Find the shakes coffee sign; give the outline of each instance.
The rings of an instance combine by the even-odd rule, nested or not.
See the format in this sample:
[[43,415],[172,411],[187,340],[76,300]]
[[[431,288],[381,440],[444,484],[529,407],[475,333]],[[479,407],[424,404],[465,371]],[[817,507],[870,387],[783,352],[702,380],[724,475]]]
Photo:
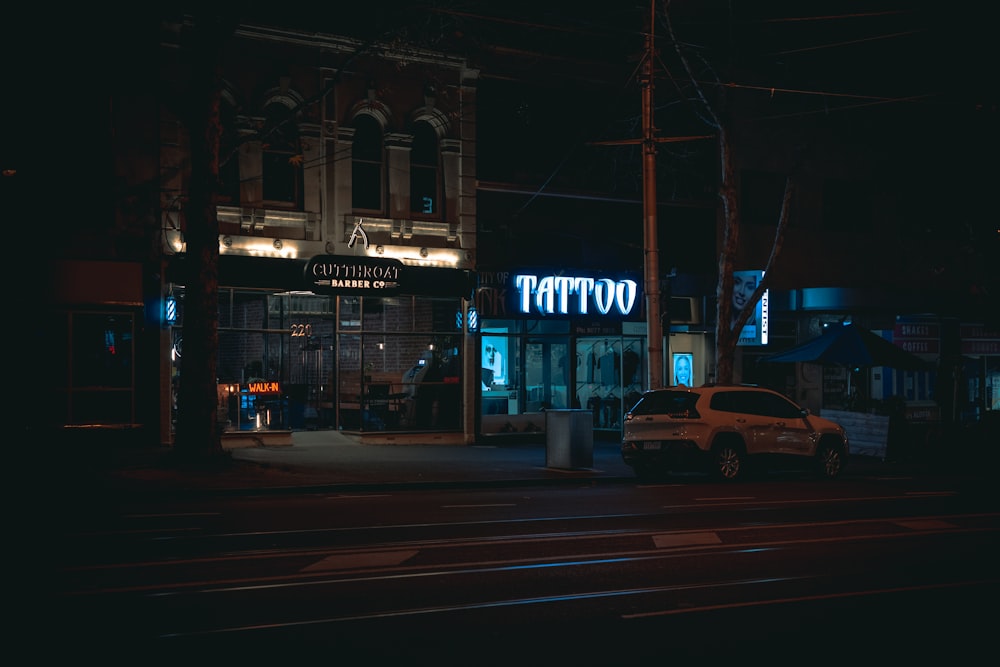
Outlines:
[[359,295],[376,296],[397,294],[401,290],[404,266],[399,260],[388,258],[361,257],[328,255],[319,255],[310,259],[305,268],[304,273],[306,288],[318,294]]

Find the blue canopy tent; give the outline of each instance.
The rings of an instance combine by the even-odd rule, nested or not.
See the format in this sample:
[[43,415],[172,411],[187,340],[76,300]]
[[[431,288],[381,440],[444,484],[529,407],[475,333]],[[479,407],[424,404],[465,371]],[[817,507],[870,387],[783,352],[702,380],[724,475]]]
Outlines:
[[840,364],[852,367],[868,367],[885,366],[900,370],[930,370],[930,365],[922,359],[869,330],[852,323],[840,325],[831,325],[821,336],[789,349],[764,358],[765,362],[805,362],[821,364]]

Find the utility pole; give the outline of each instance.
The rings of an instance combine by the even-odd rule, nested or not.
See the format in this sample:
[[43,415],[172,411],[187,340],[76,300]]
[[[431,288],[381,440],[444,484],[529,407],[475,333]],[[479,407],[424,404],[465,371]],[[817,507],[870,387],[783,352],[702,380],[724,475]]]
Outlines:
[[642,120],[643,200],[644,288],[646,303],[647,328],[648,388],[655,389],[663,386],[663,340],[659,280],[659,261],[656,176],[656,140],[653,120],[654,90],[653,61],[655,45],[653,32],[654,26],[654,6],[652,2],[646,31],[644,61],[640,77],[642,109]]
[[661,316],[661,305],[656,180],[657,143],[670,143],[712,138],[712,135],[676,137],[657,137],[653,117],[654,106],[655,52],[654,28],[655,22],[655,0],[651,0],[645,33],[643,64],[640,75],[643,135],[641,139],[633,139],[592,142],[601,145],[642,144],[643,193],[644,290],[646,305],[647,329],[647,389],[662,388],[664,374],[663,351],[663,328]]

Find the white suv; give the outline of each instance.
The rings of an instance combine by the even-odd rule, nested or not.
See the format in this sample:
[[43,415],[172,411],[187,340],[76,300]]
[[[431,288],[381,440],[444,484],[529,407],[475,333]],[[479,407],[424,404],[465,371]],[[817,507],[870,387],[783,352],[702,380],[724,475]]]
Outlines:
[[707,385],[693,388],[677,387],[647,391],[625,416],[622,458],[641,477],[672,471],[706,469],[722,480],[735,481],[744,473],[748,462],[781,459],[810,467],[822,478],[835,478],[847,464],[849,447],[847,434],[838,424],[814,415],[779,393],[762,387],[743,385]]

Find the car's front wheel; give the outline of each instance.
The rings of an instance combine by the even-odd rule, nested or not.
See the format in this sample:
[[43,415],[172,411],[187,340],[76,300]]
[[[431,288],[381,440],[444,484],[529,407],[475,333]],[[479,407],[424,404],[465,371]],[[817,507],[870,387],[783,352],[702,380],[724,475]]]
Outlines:
[[837,477],[843,469],[845,461],[844,462],[843,447],[839,443],[827,442],[820,442],[817,452],[816,465],[819,476],[824,479],[832,479]]
[[741,445],[734,441],[727,441],[717,444],[712,451],[713,475],[723,481],[735,481],[742,476],[745,466],[745,456]]

